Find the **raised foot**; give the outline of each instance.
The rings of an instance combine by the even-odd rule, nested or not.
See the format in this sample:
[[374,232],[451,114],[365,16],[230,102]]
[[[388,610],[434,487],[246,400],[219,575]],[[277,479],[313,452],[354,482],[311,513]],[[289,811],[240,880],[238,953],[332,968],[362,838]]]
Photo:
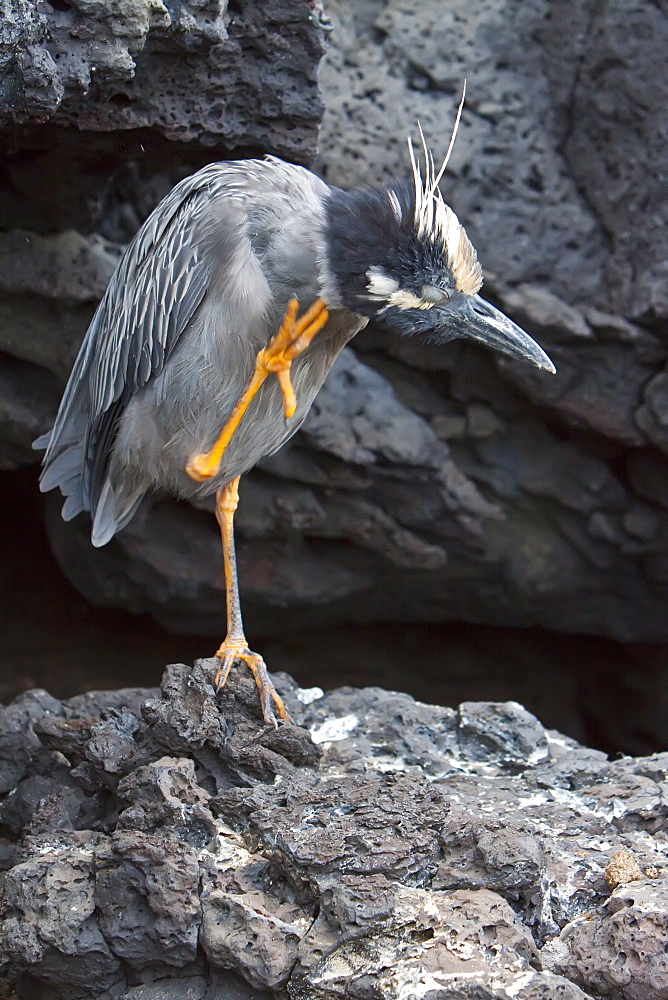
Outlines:
[[324,301],[318,299],[297,319],[298,300],[292,297],[288,304],[282,324],[279,330],[266,347],[258,353],[256,364],[268,373],[276,373],[282,392],[285,418],[293,417],[296,407],[296,399],[290,377],[291,362],[306,349],[315,335],[325,326],[329,315]]
[[235,406],[214,444],[208,452],[192,455],[186,466],[186,473],[195,481],[202,482],[218,474],[224,452],[250,403],[269,374],[273,373],[277,376],[282,394],[285,418],[294,416],[297,403],[290,376],[291,362],[307,348],[315,335],[325,326],[329,315],[324,301],[318,299],[297,319],[298,300],[294,298],[289,301],[280,330],[257,355],[254,372],[243,394]]
[[221,661],[214,679],[214,686],[218,692],[226,683],[232,666],[236,660],[243,661],[253,674],[259,695],[262,712],[265,722],[278,727],[278,722],[272,706],[272,701],[281,720],[289,723],[293,723],[281,698],[270,679],[263,659],[260,655],[253,652],[243,643],[236,643],[224,642],[215,654]]

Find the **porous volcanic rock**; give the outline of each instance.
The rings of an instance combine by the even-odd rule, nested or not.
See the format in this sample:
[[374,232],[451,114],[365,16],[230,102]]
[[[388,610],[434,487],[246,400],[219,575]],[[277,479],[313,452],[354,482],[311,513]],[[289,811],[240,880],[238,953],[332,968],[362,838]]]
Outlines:
[[[657,119],[664,85],[662,23],[654,5],[624,7],[585,0],[566,6],[546,0],[478,5],[400,0],[353,4],[329,0],[330,48],[320,76],[326,106],[317,168],[330,182],[346,186],[406,172],[405,137],[419,117],[437,156],[444,152],[464,76],[468,78],[467,104],[443,189],[472,235],[487,274],[483,291],[540,341],[557,362],[558,375],[535,372],[463,343],[428,349],[369,328],[340,359],[299,436],[244,481],[238,518],[241,585],[254,631],[344,622],[468,620],[664,644],[668,638],[668,460],[665,317],[665,203],[657,192],[667,146]],[[3,23],[4,172],[0,172],[0,272],[0,469],[34,462],[29,441],[48,426],[77,346],[122,247],[172,183],[210,158],[268,152],[309,163],[322,108],[316,77],[325,35],[318,7],[306,2],[131,4],[7,2]],[[46,514],[51,544],[67,576],[94,603],[148,612],[172,629],[216,633],[222,616],[223,590],[216,524],[205,512],[152,496],[108,549],[92,550],[85,517],[67,526],[60,521],[56,497],[48,497]]]
[[663,67],[668,25],[660,6],[634,2],[622,5],[583,0],[565,6],[549,0],[527,0],[519,5],[502,0],[476,5],[457,0],[444,4],[434,0],[416,5],[409,0],[351,5],[343,0],[328,0],[326,8],[335,28],[321,74],[326,107],[317,162],[329,181],[343,186],[387,179],[406,172],[406,136],[416,137],[418,120],[437,159],[446,152],[463,83],[467,81],[466,103],[456,144],[442,189],[464,222],[486,266],[513,283],[538,281],[565,300],[612,305],[615,313],[633,317],[668,315],[667,237],[668,205],[663,186],[667,148],[662,116],[668,93]]
[[[262,729],[254,683],[239,670],[217,696],[212,684],[215,660],[167,667],[161,690],[96,692],[61,702],[38,690],[22,695],[0,713],[2,868],[0,974],[13,981],[19,1000],[251,1000],[361,1000],[429,995],[440,1000],[574,1000],[613,995],[622,1000],[647,1000],[668,995],[668,967],[665,960],[665,879],[668,754],[613,761],[545,727],[517,703],[467,702],[454,711],[380,689],[300,690],[286,674],[276,678],[296,725]],[[632,860],[635,880],[610,889],[605,875],[621,850]]]
[[[496,298],[544,344],[560,370],[555,379],[464,345],[424,348],[375,330],[358,336],[358,354],[347,349],[337,362],[297,437],[243,481],[236,519],[240,578],[250,621],[259,629],[285,628],[298,619],[301,627],[343,620],[362,622],[462,619],[509,626],[524,625],[607,636],[624,641],[666,642],[668,627],[664,610],[668,597],[668,512],[662,495],[644,482],[645,472],[630,477],[634,462],[644,461],[658,483],[657,455],[634,417],[643,405],[636,388],[663,360],[664,348],[653,333],[601,312],[567,307],[535,285],[506,290],[497,285]],[[96,603],[149,611],[168,627],[215,633],[222,619],[224,592],[216,519],[165,498],[148,497],[131,523],[106,549],[92,550],[86,517],[66,525],[60,518],[60,497],[49,497],[47,524],[53,550],[70,579]],[[583,443],[606,440],[607,460]]]
[[163,5],[162,0],[133,0],[129,3],[69,1],[36,4],[23,0],[2,0],[0,20],[0,231],[0,470],[32,463],[31,440],[49,426],[81,339],[123,248],[146,215],[179,178],[211,159],[269,151],[300,162],[312,159],[322,107],[316,72],[324,47],[322,16],[318,3],[272,0],[261,5],[212,0]]
[[166,5],[160,0],[135,0],[122,4],[100,0],[63,0],[35,5],[25,0],[3,0],[3,17],[0,29],[2,88],[0,92],[0,127],[15,127],[49,122],[50,126],[94,132],[151,129],[174,141],[197,141],[231,150],[236,148],[275,149],[278,155],[310,157],[322,109],[316,80],[318,63],[324,49],[319,4],[274,0],[257,5],[247,0],[190,0]]

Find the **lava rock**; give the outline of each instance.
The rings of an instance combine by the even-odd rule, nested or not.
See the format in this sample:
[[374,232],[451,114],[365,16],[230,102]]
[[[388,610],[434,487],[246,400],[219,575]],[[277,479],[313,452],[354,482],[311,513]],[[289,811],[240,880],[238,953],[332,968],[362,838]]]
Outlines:
[[0,45],[5,52],[0,125],[27,125],[34,121],[96,132],[153,128],[170,139],[236,147],[274,148],[279,154],[305,158],[312,152],[321,111],[315,71],[323,48],[323,31],[317,5],[273,0],[260,8],[249,2],[229,6],[225,0],[187,1],[169,9],[159,1],[136,0],[119,8],[75,0],[64,8],[29,5],[22,0],[8,3],[0,32]]
[[134,971],[156,966],[162,970],[187,966],[196,959],[200,917],[198,852],[187,843],[181,843],[173,837],[147,834],[119,828],[108,840],[98,845],[95,855],[96,871],[95,899],[99,917],[99,926],[113,953]]
[[202,946],[212,967],[232,968],[255,989],[274,989],[285,985],[292,974],[298,955],[299,944],[314,919],[295,906],[265,906],[265,898],[249,898],[246,893],[239,894],[238,881],[231,891],[214,889],[207,895],[203,909]]
[[[335,27],[321,76],[326,106],[318,163],[330,182],[343,185],[388,179],[406,172],[405,138],[419,120],[437,161],[445,152],[464,78],[468,85],[460,129],[443,185],[448,200],[464,221],[485,266],[513,283],[545,281],[561,299],[612,304],[614,312],[631,317],[666,316],[666,200],[658,190],[667,141],[659,122],[666,100],[666,82],[661,72],[667,27],[659,9],[637,2],[623,9],[586,0],[556,10],[549,0],[535,0],[512,7],[499,1],[465,9],[397,0],[379,6],[332,1],[326,6]],[[632,151],[640,147],[645,153],[639,160]]]
[[294,776],[288,789],[278,786],[256,788],[245,797],[235,790],[214,800],[214,806],[228,823],[249,825],[267,850],[281,850],[286,865],[308,875],[313,882],[328,881],[332,873],[371,874],[381,871],[400,881],[422,881],[424,873],[436,865],[440,853],[438,833],[447,812],[447,805],[438,791],[417,774],[404,775],[386,774],[350,775],[344,798],[337,778],[308,773],[300,778]]
[[3,961],[21,973],[20,994],[35,997],[29,986],[35,987],[37,995],[80,997],[94,996],[122,979],[121,958],[114,954],[100,926],[100,915],[96,908],[96,879],[94,855],[89,848],[68,848],[56,841],[51,851],[14,867],[4,876],[3,913],[0,940]]
[[[275,681],[299,725],[265,729],[250,705],[249,680],[235,669],[218,697],[213,687],[213,663],[201,661],[193,668],[171,665],[158,692],[105,691],[59,703],[40,692],[23,696],[3,711],[0,734],[31,734],[28,754],[0,805],[2,829],[15,851],[7,857],[0,908],[0,972],[13,980],[20,1000],[222,1000],[260,997],[266,1000],[365,1000],[428,993],[447,999],[583,1000],[613,994],[623,1000],[664,996],[667,754],[613,761],[547,729],[517,704],[467,703],[455,710],[418,703],[408,696],[372,688],[302,693],[286,674]],[[624,851],[642,877],[610,891],[606,875]]]
[[22,229],[0,234],[0,423],[0,468],[13,469],[33,463],[36,458],[31,446],[36,437],[50,429],[64,383],[72,366],[86,328],[113,272],[119,257],[118,248],[96,235],[84,236],[72,230],[52,235],[42,235]]
[[446,889],[466,886],[471,889],[488,888],[510,899],[525,898],[538,891],[545,873],[545,858],[540,842],[533,834],[530,828],[515,824],[509,829],[500,821],[491,820],[481,823],[471,822],[463,812],[457,809],[451,815],[442,830],[442,841],[445,857],[439,864],[433,883],[433,888]]
[[[395,0],[381,6],[357,5],[354,9],[341,0],[332,0],[327,9],[334,24],[333,43],[323,63],[322,83],[326,106],[318,162],[330,183],[349,185],[401,176],[407,169],[406,136],[415,136],[418,120],[438,163],[445,154],[465,78],[468,90],[459,133],[442,186],[446,199],[464,223],[484,265],[513,283],[546,281],[559,298],[605,301],[604,269],[607,250],[606,237],[590,204],[582,196],[561,148],[569,108],[564,83],[557,91],[549,74],[558,64],[561,81],[575,77],[582,50],[561,27],[562,18],[546,0],[536,0],[510,8],[503,1],[465,8],[424,3],[418,10],[409,0]],[[592,4],[584,0],[567,22],[585,26]]]
[[[404,402],[414,376],[397,365],[374,373],[349,351],[338,360],[302,430],[291,443],[243,482],[237,519],[239,576],[246,605],[263,631],[284,628],[297,610],[303,627],[344,619],[357,621],[442,619],[461,616],[489,624],[524,625],[607,635],[623,641],[665,641],[668,632],[662,611],[665,598],[668,509],[635,495],[620,470],[571,441],[578,358],[564,353],[564,412],[556,395],[549,404],[563,419],[562,431],[524,413],[512,385],[532,378],[513,371],[505,388],[493,373],[504,365],[483,357],[461,363],[445,349],[415,349],[383,335],[383,350],[419,368],[441,364],[449,374],[449,391],[466,414],[483,392],[500,424],[490,433],[447,445],[429,423],[451,405],[432,389],[421,398],[419,418]],[[72,581],[98,604],[116,604],[152,612],[166,627],[213,632],[222,616],[224,595],[216,521],[171,500],[147,498],[128,527],[106,548],[94,551],[89,542],[89,524],[85,516],[67,525],[60,517],[60,499],[50,496],[46,519],[53,550]],[[656,339],[639,334],[621,349],[630,357],[656,358]],[[580,415],[594,411],[600,398],[585,388],[577,406]],[[616,387],[628,382],[628,365],[620,363],[609,393],[611,414]],[[375,339],[364,341],[364,360],[375,364]],[[605,411],[586,428],[586,437],[600,430]],[[607,341],[602,340],[595,350],[602,365]],[[353,420],[350,400],[358,401]],[[411,449],[396,443],[405,437]]]
[[373,995],[399,999],[409,988],[436,991],[436,995],[455,997],[465,982],[479,988],[486,979],[494,979],[492,968],[498,960],[505,973],[503,985],[511,988],[519,974],[527,972],[536,955],[532,937],[517,920],[511,908],[497,894],[482,890],[475,892],[460,890],[451,893],[431,894],[419,889],[398,886],[394,897],[395,909],[383,926],[361,944],[359,938],[346,942],[313,966],[295,969],[293,996],[321,999],[339,997],[362,998]]
[[585,919],[562,931],[560,939],[566,946],[567,955],[555,962],[554,969],[603,996],[621,995],[629,1000],[662,1000],[668,996],[668,963],[665,956],[668,943],[668,896],[665,883],[644,877],[640,880],[618,887],[607,900]]
[[62,704],[43,690],[33,690],[15,699],[10,706],[0,706],[0,794],[5,794],[14,789],[25,774],[33,754],[41,749],[42,745],[34,730],[35,724],[62,713]]
[[466,702],[459,707],[458,741],[463,754],[470,760],[488,760],[495,757],[510,765],[514,760],[538,762],[548,756],[547,740],[544,729],[533,716],[519,705],[511,702],[492,707],[489,703]]
[[[666,440],[665,342],[658,322],[666,313],[664,206],[656,190],[666,152],[661,113],[662,24],[655,9],[636,3],[623,12],[585,0],[558,11],[546,0],[533,0],[511,7],[497,0],[473,10],[396,0],[382,4],[328,2],[330,48],[317,81],[326,27],[317,3],[189,2],[169,6],[137,0],[118,8],[75,0],[54,7],[10,0],[0,28],[3,165],[0,177],[0,342],[0,468],[13,469],[35,460],[29,442],[47,428],[79,343],[120,252],[158,200],[182,177],[211,159],[267,152],[310,163],[326,98],[318,171],[343,187],[406,173],[405,136],[419,119],[437,155],[444,150],[463,78],[470,80],[459,136],[442,185],[468,229],[486,270],[484,292],[542,342],[559,367],[554,378],[462,344],[428,348],[369,329],[340,360],[297,438],[244,481],[238,517],[240,580],[257,633],[280,632],[297,613],[304,627],[342,622],[463,620],[606,636],[625,642],[667,642],[668,504],[664,483]],[[95,604],[147,611],[172,629],[205,633],[217,631],[224,602],[217,528],[200,510],[151,496],[111,546],[93,551],[86,516],[64,525],[58,498],[48,497],[46,517],[51,545],[68,578]]]
[[[623,10],[613,5],[582,4],[581,15],[590,18],[578,40],[577,77],[566,83],[563,64],[563,41],[573,39],[573,22],[562,9],[558,22],[546,33],[549,76],[570,103],[572,127],[564,144],[564,156],[586,199],[610,237],[610,254],[606,262],[606,277],[615,309],[630,317],[667,316],[665,252],[658,249],[666,237],[667,206],[658,189],[657,165],[665,160],[665,137],[660,137],[656,127],[659,110],[668,95],[668,83],[657,71],[668,39],[668,26],[659,9],[635,1]],[[643,149],[642,164],[631,151],[634,146]],[[610,108],[617,109],[613,123],[610,117]],[[613,179],[611,183],[602,183],[604,177]]]
[[42,370],[23,365],[12,358],[3,357],[0,361],[0,470],[12,470],[31,463],[34,459],[31,441],[51,428],[53,414],[59,403],[60,393],[58,383]]
[[118,828],[149,833],[159,832],[165,836],[170,836],[199,848],[203,847],[216,833],[216,824],[208,806],[209,795],[198,786],[193,760],[163,757],[153,763],[137,769],[120,782],[118,788],[118,795],[131,804],[118,816]]

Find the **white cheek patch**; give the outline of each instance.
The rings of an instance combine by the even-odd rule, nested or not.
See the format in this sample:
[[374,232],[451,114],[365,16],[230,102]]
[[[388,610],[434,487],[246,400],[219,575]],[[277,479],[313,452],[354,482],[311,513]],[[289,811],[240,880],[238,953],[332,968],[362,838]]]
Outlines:
[[369,280],[367,287],[369,298],[376,300],[386,300],[399,289],[399,283],[394,279],[383,272],[381,268],[374,266],[367,271],[367,276]]
[[435,303],[426,300],[405,289],[401,289],[397,280],[392,278],[383,272],[381,268],[375,266],[366,271],[370,282],[367,286],[368,297],[375,301],[382,301],[386,303],[386,307],[393,306],[401,310],[410,309],[419,309],[423,310],[432,308]]

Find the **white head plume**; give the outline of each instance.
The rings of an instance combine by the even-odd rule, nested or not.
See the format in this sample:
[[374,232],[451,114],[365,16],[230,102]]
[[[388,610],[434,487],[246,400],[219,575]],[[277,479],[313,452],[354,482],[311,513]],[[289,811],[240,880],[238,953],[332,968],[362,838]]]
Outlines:
[[415,209],[414,220],[418,237],[436,240],[442,243],[449,267],[453,275],[457,289],[467,295],[476,295],[482,284],[482,270],[475,250],[453,210],[444,201],[438,185],[447,166],[454,144],[464,103],[466,88],[465,83],[448,149],[440,169],[436,172],[433,156],[428,149],[422,129],[418,124],[425,165],[425,175],[423,179],[411,139],[407,139],[415,192]]

